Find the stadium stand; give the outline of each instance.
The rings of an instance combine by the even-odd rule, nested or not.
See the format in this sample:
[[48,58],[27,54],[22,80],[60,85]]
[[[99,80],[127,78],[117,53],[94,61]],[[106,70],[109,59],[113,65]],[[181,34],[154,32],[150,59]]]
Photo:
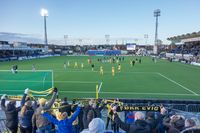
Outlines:
[[[79,99],[73,102],[68,103],[65,97],[64,101],[56,100],[56,96],[59,91],[57,88],[52,88],[54,89],[49,90],[52,96],[51,100],[47,102],[47,100],[42,97],[37,101],[34,100],[30,94],[32,90],[26,89],[20,102],[19,100],[20,107],[16,107],[13,101],[8,99],[10,98],[5,95],[1,96],[1,109],[4,111],[0,111],[0,132],[8,132],[9,129],[13,130],[14,126],[18,123],[16,128],[20,127],[19,128],[18,132],[22,132],[25,130],[36,132],[35,131],[41,132],[45,130],[48,131],[52,130],[54,132],[76,132],[89,133],[93,132],[98,133],[104,132],[108,133],[117,132],[121,132],[125,131],[128,133],[137,133],[141,132],[146,133],[165,133],[166,131],[170,133],[181,132],[185,133],[194,132],[198,132],[200,128],[199,127],[200,114],[194,112],[199,112],[200,107],[200,103],[197,101],[177,101],[155,100],[150,101],[146,100],[137,99],[133,100],[118,99],[116,100],[112,99],[108,100],[102,99],[94,100],[96,99]],[[105,125],[107,117],[111,119],[111,123],[106,130],[106,123]],[[20,109],[17,120],[15,118],[13,113],[17,113],[13,110],[17,110]],[[8,101],[8,103],[5,107],[5,101]],[[133,113],[127,117],[130,112]],[[60,113],[57,109],[60,109]]]
[[[9,113],[16,109],[15,105],[11,105],[12,109],[4,105],[5,100],[11,103],[14,101],[8,99],[4,94],[1,99],[0,124],[0,132],[9,132],[9,129],[14,130],[10,123],[17,123],[18,132],[22,132],[27,129],[32,132],[41,132],[45,130],[56,132],[73,132],[77,133],[81,132],[86,133],[96,132],[98,133],[105,132],[109,133],[126,131],[128,133],[137,132],[139,133],[138,129],[143,130],[140,132],[151,133],[163,133],[168,132],[174,133],[179,132],[186,133],[195,132],[199,133],[200,131],[199,125],[200,115],[200,102],[198,101],[169,100],[125,99],[121,99],[117,100],[113,99],[97,99],[99,100],[91,99],[79,99],[73,102],[66,103],[66,99],[63,104],[56,99],[56,94],[58,90],[54,88],[52,92],[52,98],[48,103],[46,99],[40,98],[37,102],[29,98],[22,100],[21,109],[18,114],[18,118],[14,119]],[[122,51],[127,49],[125,45],[114,45],[116,46],[106,45],[63,46],[55,45],[49,45],[49,52],[48,54],[43,51],[45,45],[39,44],[25,44],[23,43],[11,44],[5,41],[0,41],[0,61],[23,60],[37,58],[42,58],[52,56],[59,56],[64,54],[83,55],[87,54],[92,55],[117,55],[122,54]],[[166,57],[170,59],[181,61],[185,61],[185,63],[200,63],[200,42],[194,43],[187,43],[180,45],[175,45],[170,49],[166,49],[166,46],[160,46],[160,52],[167,52]],[[137,46],[137,50],[145,49],[150,50],[151,46]],[[185,123],[189,123],[188,120],[193,121],[193,125],[186,126]],[[22,98],[26,98],[30,90],[25,90],[24,97]],[[148,110],[147,107],[150,108],[159,107],[159,110]],[[29,101],[37,103],[37,106],[30,105]],[[125,54],[134,54],[137,52],[131,52]],[[141,110],[142,107],[146,109]],[[121,103],[125,104],[124,107]],[[168,40],[174,40],[172,38]],[[121,109],[123,106],[124,110]],[[60,112],[56,111],[59,109]],[[108,122],[110,119],[111,123]]]

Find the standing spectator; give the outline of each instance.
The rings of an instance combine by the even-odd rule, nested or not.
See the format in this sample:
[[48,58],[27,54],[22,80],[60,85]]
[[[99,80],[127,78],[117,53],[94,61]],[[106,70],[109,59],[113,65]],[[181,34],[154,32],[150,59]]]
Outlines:
[[81,133],[104,133],[105,129],[105,124],[103,120],[99,118],[94,118],[89,124],[88,129],[83,130]]
[[56,98],[57,94],[57,88],[54,88],[53,90],[53,94],[51,100],[47,103],[46,99],[43,98],[39,99],[39,107],[36,109],[34,114],[32,118],[32,125],[34,129],[36,126],[37,130],[37,133],[50,132],[52,130],[52,126],[50,122],[45,118],[41,115],[41,111],[43,110],[47,110],[50,109],[54,102]]
[[112,105],[107,104],[108,112],[107,122],[106,125],[106,129],[108,129],[109,122],[111,121],[111,128],[114,132],[114,133],[119,131],[119,125],[115,122],[113,118],[114,114],[113,109],[112,111],[112,107],[116,104],[110,104]]
[[158,115],[156,121],[157,119],[157,125],[156,129],[158,133],[165,133],[167,129],[166,126],[164,126],[163,122],[164,120],[169,118],[168,113],[168,111],[163,107],[161,107],[160,113],[156,114]]
[[134,123],[134,117],[135,119],[134,112],[133,111],[129,111],[126,116],[126,122],[127,124],[131,124]]
[[64,97],[63,102],[62,100],[61,106],[65,106],[62,108],[58,110],[63,113],[63,112],[67,112],[67,115],[70,116],[71,116],[71,110],[72,112],[71,107],[71,106],[68,102],[67,97]]
[[[16,101],[10,101],[7,105],[6,107],[5,102],[7,98],[8,97],[4,94],[1,98],[1,107],[2,109],[5,113],[6,117],[6,127],[13,133],[17,133],[18,129],[18,113],[21,109],[21,107],[16,107]],[[22,102],[24,102],[23,100]]]
[[150,125],[145,121],[145,117],[144,113],[140,112],[136,112],[135,115],[135,122],[132,124],[127,124],[123,122],[122,122],[117,114],[116,110],[117,108],[115,105],[112,109],[114,114],[114,120],[119,127],[128,133],[151,133]]
[[67,113],[66,112],[62,113],[59,112],[58,116],[57,114],[57,119],[55,118],[47,112],[43,113],[43,117],[44,117],[54,124],[57,125],[58,129],[57,128],[56,133],[73,133],[72,127],[72,123],[76,118],[80,112],[80,109],[82,109],[78,106],[75,112],[72,116],[72,117],[68,119],[67,117]]
[[156,122],[154,112],[147,112],[146,116],[146,120],[148,124],[149,124],[151,128],[151,132],[154,133],[156,133],[157,120]]
[[34,109],[36,109],[37,103],[36,105],[36,100],[33,105],[32,107],[32,100],[31,102],[29,98],[29,100],[25,102],[25,100],[29,91],[30,90],[26,89],[22,98],[21,107],[22,107],[19,120],[20,126],[20,132],[23,133],[32,133],[32,117],[34,113]]
[[92,120],[94,117],[94,111],[93,110],[89,110],[88,113],[84,112],[83,117],[83,121],[84,129],[87,129],[89,124]]

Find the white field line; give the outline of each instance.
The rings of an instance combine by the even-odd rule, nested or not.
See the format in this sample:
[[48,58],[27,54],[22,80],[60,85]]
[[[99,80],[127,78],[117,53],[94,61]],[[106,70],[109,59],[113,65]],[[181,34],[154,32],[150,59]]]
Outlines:
[[[31,72],[35,73],[34,72],[51,72],[54,70],[34,70],[36,71],[32,72],[34,71],[32,70],[17,70],[17,72],[30,72],[33,73]],[[0,70],[0,72],[11,72],[11,70]]]
[[61,70],[56,70],[53,72],[58,73],[56,72],[61,73],[68,72],[68,73],[72,72],[75,73],[73,72],[81,73],[86,72],[84,73],[89,73],[100,72],[98,71],[91,71],[93,70],[89,71],[91,70],[86,71],[76,70],[78,71],[71,70],[73,71],[69,70],[71,71],[65,70],[67,71]]
[[[56,70],[58,71],[55,70],[54,72],[56,73],[57,72],[68,72],[68,73],[72,72],[77,73],[75,72],[80,73],[85,73],[83,72],[88,73],[92,73],[96,72],[95,73],[100,71],[65,71],[59,70],[61,71]],[[154,74],[158,72],[143,72],[139,71],[137,72],[119,72],[123,74],[123,73],[126,74],[138,73],[139,74],[143,73],[146,74]],[[110,71],[104,71],[104,73],[113,73]],[[117,73],[117,72],[116,71],[116,73]]]
[[[87,83],[85,84],[90,83],[92,84],[97,83],[101,83],[97,81],[54,81],[55,84],[55,82],[60,83],[83,83],[81,84]],[[37,81],[21,80],[0,80],[0,82],[34,82],[39,83],[44,81]],[[51,81],[45,81],[46,82],[53,82]]]
[[175,81],[167,77],[160,73],[156,73],[159,75],[171,82],[177,85],[190,92],[197,96],[198,96],[198,94],[188,88],[184,86],[179,83],[178,83]]
[[[199,95],[189,94],[184,94],[168,93],[145,93],[129,92],[101,92],[99,93],[106,94],[114,94],[129,95],[158,95],[169,96],[167,95],[172,96],[197,96]],[[94,94],[97,92],[93,91],[68,91],[62,90],[64,91],[58,91],[62,93],[62,92],[67,93],[77,94],[81,93],[88,94]],[[16,91],[20,92],[25,90],[6,90],[6,92],[18,92]],[[1,92],[3,92],[3,90],[0,91]],[[41,96],[43,95],[39,95],[37,96]]]
[[101,89],[103,83],[101,82],[99,87],[98,92],[99,93]]
[[[167,95],[172,96],[195,96],[192,94],[182,94],[168,93],[144,93],[130,92],[118,92],[114,91],[114,92],[107,91],[105,92],[101,92],[99,93],[106,94],[115,94],[130,95],[158,95],[169,96]],[[70,93],[74,94],[72,93],[77,94],[82,93],[89,94],[87,93],[94,94],[97,92],[93,91],[58,91],[61,92]],[[8,91],[12,91],[10,92],[14,91],[12,92],[19,91],[24,91],[22,90],[6,90]],[[199,95],[194,95],[197,96]]]
[[[158,95],[169,96],[167,95],[174,96],[196,96],[198,95],[188,94],[182,94],[168,93],[142,93],[128,92],[101,92],[99,93],[106,94],[115,94],[130,95]],[[79,94],[77,93],[83,93],[87,94],[88,93],[93,94],[96,92],[94,91],[60,91],[58,92],[72,93],[77,94],[75,93]]]

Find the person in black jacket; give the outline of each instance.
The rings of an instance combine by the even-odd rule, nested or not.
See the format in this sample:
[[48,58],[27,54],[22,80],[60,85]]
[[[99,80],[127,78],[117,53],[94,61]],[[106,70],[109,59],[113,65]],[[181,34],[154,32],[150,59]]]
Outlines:
[[143,119],[145,119],[145,115],[141,112],[136,112],[135,115],[135,122],[132,124],[127,124],[121,121],[121,120],[117,114],[116,110],[117,108],[115,105],[112,109],[114,114],[114,120],[117,125],[119,125],[119,127],[128,133],[151,133],[151,129],[149,124]]
[[71,110],[71,105],[68,103],[67,98],[68,97],[64,97],[62,102],[61,105],[62,106],[64,107],[58,110],[63,113],[63,112],[67,112],[67,115],[70,116],[71,116],[72,108]]
[[[4,112],[5,112],[6,118],[6,127],[13,133],[17,133],[18,127],[18,113],[21,109],[21,107],[16,107],[16,101],[10,101],[7,105],[6,107],[5,102],[7,98],[8,97],[4,94],[1,98],[1,107]],[[22,102],[24,102],[23,100]]]

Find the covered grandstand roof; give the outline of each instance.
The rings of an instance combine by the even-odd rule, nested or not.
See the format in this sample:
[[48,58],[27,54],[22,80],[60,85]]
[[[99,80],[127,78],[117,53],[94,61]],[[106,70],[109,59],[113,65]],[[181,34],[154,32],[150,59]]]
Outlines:
[[167,40],[171,41],[175,40],[179,40],[191,38],[200,37],[200,31],[198,32],[196,32],[184,34],[180,35],[167,38]]

